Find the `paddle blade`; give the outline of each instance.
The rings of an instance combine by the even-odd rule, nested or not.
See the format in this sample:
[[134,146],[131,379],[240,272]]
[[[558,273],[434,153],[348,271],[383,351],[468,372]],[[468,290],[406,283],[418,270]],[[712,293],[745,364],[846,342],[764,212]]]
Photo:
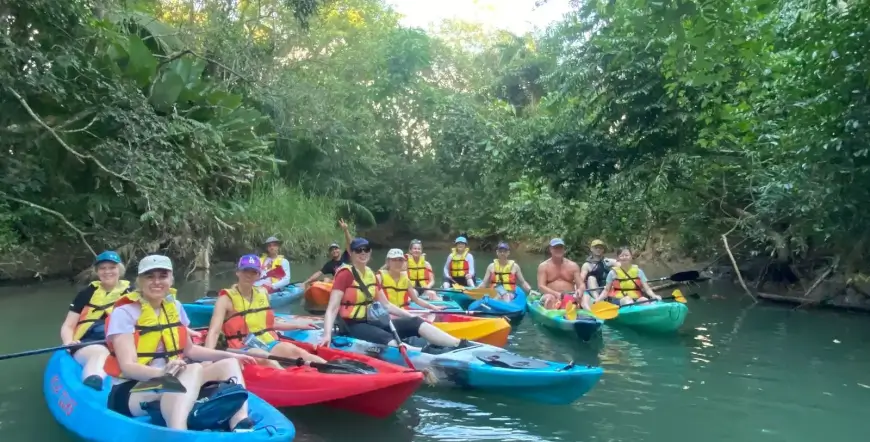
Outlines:
[[497,291],[492,288],[475,288],[473,289],[463,290],[463,292],[472,298],[477,299],[482,298],[486,296],[493,297],[497,297],[498,295]]
[[692,281],[696,280],[700,277],[700,273],[697,271],[685,271],[683,272],[679,272],[672,275],[669,279],[675,282],[681,282]]
[[570,320],[576,320],[577,316],[577,312],[576,305],[574,302],[570,302],[566,307],[565,319]]
[[619,307],[616,305],[606,301],[601,301],[593,304],[590,309],[591,313],[597,318],[603,320],[607,320],[612,319],[618,316],[619,312]]
[[131,389],[131,393],[150,391],[158,391],[174,393],[186,393],[187,391],[186,387],[174,376],[167,374],[145,381],[140,381]]
[[687,302],[680,289],[676,289],[672,292],[672,296],[675,301],[681,303],[687,303]]

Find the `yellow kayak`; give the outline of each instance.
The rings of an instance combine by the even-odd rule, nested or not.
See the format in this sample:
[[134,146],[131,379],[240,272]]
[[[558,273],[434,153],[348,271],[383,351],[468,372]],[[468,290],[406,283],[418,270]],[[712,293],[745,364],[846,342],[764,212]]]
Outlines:
[[500,317],[477,317],[466,315],[452,314],[422,313],[420,317],[454,337],[487,344],[499,347],[503,347],[507,344],[508,336],[511,330],[510,322]]

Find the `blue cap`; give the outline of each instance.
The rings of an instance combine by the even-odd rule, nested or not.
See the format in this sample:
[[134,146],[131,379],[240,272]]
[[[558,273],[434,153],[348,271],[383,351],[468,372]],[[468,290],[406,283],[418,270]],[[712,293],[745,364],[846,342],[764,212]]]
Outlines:
[[254,269],[259,271],[261,268],[261,263],[259,257],[253,254],[249,254],[241,257],[238,263],[237,268],[239,270]]
[[367,239],[357,237],[359,238],[356,238],[351,241],[350,248],[352,251],[360,248],[369,246],[369,243]]
[[499,242],[496,249],[499,250],[499,249],[503,249],[510,250],[509,244],[506,242]]
[[458,237],[457,237],[454,243],[463,243],[467,245],[467,240],[464,236],[460,236]]
[[552,238],[549,244],[550,247],[565,246],[565,245],[564,241],[560,238]]
[[95,259],[94,266],[96,266],[103,262],[112,262],[117,264],[121,264],[122,262],[121,258],[116,252],[112,251],[105,251],[97,255]]

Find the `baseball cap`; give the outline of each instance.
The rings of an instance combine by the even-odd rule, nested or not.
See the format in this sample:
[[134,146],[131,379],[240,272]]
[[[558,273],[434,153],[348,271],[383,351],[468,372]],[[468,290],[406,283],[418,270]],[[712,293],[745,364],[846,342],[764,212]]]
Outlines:
[[162,255],[149,255],[141,260],[138,265],[138,274],[141,275],[152,270],[156,270],[158,269],[172,271],[173,267],[170,258]]
[[367,239],[358,237],[359,238],[356,238],[351,241],[350,248],[352,251],[362,247],[368,247],[369,243]]
[[510,250],[509,244],[506,242],[499,242],[497,246],[496,250],[503,249]]
[[549,242],[549,246],[552,247],[563,246],[564,248],[565,244],[564,241],[560,238],[554,238]]
[[464,236],[460,236],[458,237],[457,237],[454,243],[463,243],[467,245],[467,240]]
[[261,267],[261,263],[259,257],[253,254],[249,254],[241,257],[237,265],[237,269],[239,270],[254,269],[259,271]]
[[403,251],[402,250],[397,248],[393,248],[388,251],[387,255],[387,259],[405,259],[405,255]]
[[336,249],[340,249],[340,246],[336,243],[331,243],[328,248],[328,250]]
[[265,240],[263,244],[266,245],[270,244],[271,243],[276,243],[280,244],[283,242],[278,239],[278,238],[274,236],[270,236]]
[[597,239],[596,239],[591,242],[590,247],[601,246],[606,246],[606,245],[603,240]]
[[94,264],[96,266],[103,262],[112,262],[118,264],[122,263],[120,256],[116,252],[112,251],[105,251],[97,255],[95,259]]

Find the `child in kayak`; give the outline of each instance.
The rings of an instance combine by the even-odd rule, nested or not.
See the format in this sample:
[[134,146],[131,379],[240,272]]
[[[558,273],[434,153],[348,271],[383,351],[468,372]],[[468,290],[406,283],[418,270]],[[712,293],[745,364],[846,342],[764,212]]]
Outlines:
[[[187,430],[189,416],[196,416],[196,404],[202,386],[213,381],[233,380],[240,385],[244,385],[239,362],[246,364],[257,362],[251,356],[234,354],[194,345],[187,331],[189,321],[180,302],[175,299],[173,285],[173,266],[168,256],[150,255],[140,261],[136,283],[138,290],[123,296],[116,303],[106,323],[106,337],[111,354],[106,361],[105,370],[112,378],[113,387],[108,397],[108,408],[126,416],[136,417],[148,414],[148,409],[155,410],[165,421],[168,428]],[[131,392],[137,382],[174,374],[187,391],[183,393],[154,391]],[[248,417],[247,406],[245,401],[228,419],[230,429],[234,431],[250,430],[255,423]],[[185,361],[186,357],[194,361],[213,361],[207,365]]]
[[[215,348],[220,333],[225,335],[228,347],[236,349],[244,349],[253,356],[264,356],[273,355],[291,359],[300,358],[312,362],[326,363],[320,356],[313,355],[289,342],[279,340],[277,330],[311,329],[315,326],[310,323],[302,325],[276,320],[265,289],[254,285],[259,277],[261,265],[260,259],[255,255],[246,255],[241,257],[238,263],[236,273],[238,279],[236,284],[229,288],[220,291],[213,311],[205,344],[206,348]],[[281,368],[277,362],[266,359],[257,359],[262,364]]]
[[596,301],[606,299],[618,305],[623,305],[652,300],[659,300],[663,299],[655,293],[648,284],[646,274],[637,266],[632,263],[632,253],[629,247],[623,246],[618,249],[617,264],[607,274],[605,287],[596,297]]
[[527,294],[531,292],[531,286],[525,279],[518,264],[514,261],[508,259],[510,255],[510,250],[509,245],[505,242],[500,242],[497,246],[496,252],[497,258],[487,268],[480,287],[494,287],[497,291],[501,300],[507,302],[513,301],[517,285],[521,285]]

